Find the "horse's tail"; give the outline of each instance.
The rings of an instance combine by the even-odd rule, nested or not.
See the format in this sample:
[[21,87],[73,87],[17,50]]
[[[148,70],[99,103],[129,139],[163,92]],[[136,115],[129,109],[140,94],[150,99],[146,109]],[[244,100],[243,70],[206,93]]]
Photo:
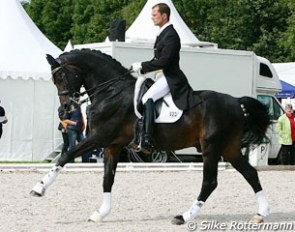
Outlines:
[[246,147],[251,145],[255,145],[263,143],[268,142],[270,141],[266,134],[267,129],[271,123],[271,121],[267,106],[263,104],[259,101],[256,99],[249,97],[240,97],[242,98],[238,98],[238,102],[239,102],[244,113],[245,120],[245,124],[243,134],[242,143],[242,147]]

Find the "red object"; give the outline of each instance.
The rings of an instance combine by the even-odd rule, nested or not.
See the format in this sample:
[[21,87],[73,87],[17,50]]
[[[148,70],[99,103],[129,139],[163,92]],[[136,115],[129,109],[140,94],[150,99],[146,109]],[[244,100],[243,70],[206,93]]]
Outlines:
[[295,141],[295,114],[293,114],[289,117],[288,117],[290,121],[291,127],[291,133],[292,141]]

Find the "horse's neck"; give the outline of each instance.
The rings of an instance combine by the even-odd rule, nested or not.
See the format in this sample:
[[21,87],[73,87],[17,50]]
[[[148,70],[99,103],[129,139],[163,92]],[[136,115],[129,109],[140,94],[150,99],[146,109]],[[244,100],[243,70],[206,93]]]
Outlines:
[[[115,98],[118,94],[118,92],[127,92],[125,93],[132,96],[134,95],[135,81],[133,78],[127,76],[127,75],[115,72],[109,72],[108,75],[103,75],[103,72],[101,76],[90,75],[85,78],[85,88],[89,97],[91,101],[98,100],[102,98],[110,97],[114,96]],[[112,89],[112,91],[109,90]]]

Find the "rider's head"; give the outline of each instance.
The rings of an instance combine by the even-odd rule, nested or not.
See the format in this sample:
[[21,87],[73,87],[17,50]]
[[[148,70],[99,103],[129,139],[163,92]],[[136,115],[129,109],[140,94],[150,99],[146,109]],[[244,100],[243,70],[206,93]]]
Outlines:
[[169,21],[170,17],[170,9],[168,5],[164,3],[160,3],[155,5],[152,7],[152,19],[155,25],[161,27],[167,23]]

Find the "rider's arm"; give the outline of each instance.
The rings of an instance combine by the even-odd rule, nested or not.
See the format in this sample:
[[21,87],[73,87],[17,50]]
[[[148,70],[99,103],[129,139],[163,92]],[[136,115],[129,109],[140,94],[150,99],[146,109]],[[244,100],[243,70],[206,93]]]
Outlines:
[[[145,73],[158,70],[161,69],[166,69],[171,63],[175,62],[175,59],[179,60],[179,56],[180,44],[179,37],[175,34],[168,34],[164,39],[157,44],[155,54],[155,58],[150,61],[144,62],[141,63],[142,67],[142,73]],[[157,54],[159,54],[157,59]]]

